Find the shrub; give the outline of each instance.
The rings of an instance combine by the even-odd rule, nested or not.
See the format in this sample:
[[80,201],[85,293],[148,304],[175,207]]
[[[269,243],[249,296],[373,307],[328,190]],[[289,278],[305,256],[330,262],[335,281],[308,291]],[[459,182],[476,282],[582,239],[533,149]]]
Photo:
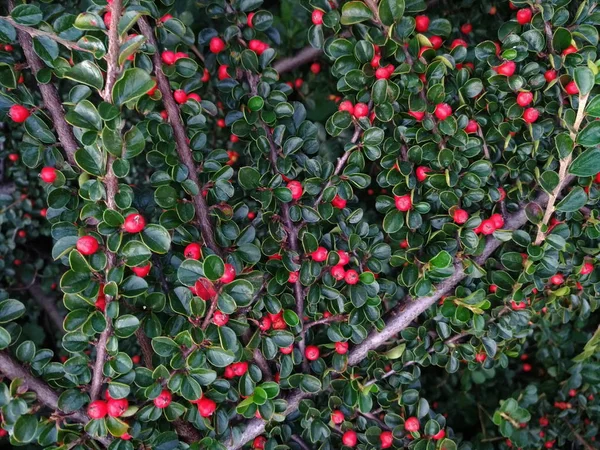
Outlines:
[[197,2],[103,0],[12,4],[0,19],[0,116],[4,121],[0,173],[0,373],[1,434],[15,446],[30,444],[49,448],[260,449],[412,448],[416,449],[595,448],[600,388],[598,294],[600,132],[597,57],[599,16],[596,0],[476,1],[373,0],[264,2],[257,0]]

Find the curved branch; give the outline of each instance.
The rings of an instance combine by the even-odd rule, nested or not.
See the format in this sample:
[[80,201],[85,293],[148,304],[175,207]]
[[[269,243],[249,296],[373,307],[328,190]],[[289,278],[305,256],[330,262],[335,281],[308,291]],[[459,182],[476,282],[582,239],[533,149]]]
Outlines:
[[215,253],[220,256],[223,256],[223,252],[217,244],[215,240],[213,226],[210,219],[208,206],[202,194],[196,167],[192,157],[192,153],[187,141],[187,136],[180,116],[179,109],[174,99],[169,82],[162,70],[162,63],[158,49],[159,48],[153,30],[145,17],[141,17],[138,22],[140,30],[147,40],[150,45],[157,49],[152,56],[158,87],[162,95],[163,102],[169,118],[174,134],[178,156],[185,165],[188,171],[188,178],[198,187],[198,193],[192,197],[199,226],[206,245]]
[[28,291],[32,298],[44,312],[56,330],[58,332],[62,335],[65,333],[63,325],[63,316],[58,309],[54,297],[49,297],[42,289],[40,285],[36,283],[29,287]]
[[302,65],[303,65],[312,61],[319,57],[322,53],[321,49],[310,47],[305,47],[292,57],[284,58],[274,63],[273,66],[274,69],[281,74],[287,72],[291,71]]

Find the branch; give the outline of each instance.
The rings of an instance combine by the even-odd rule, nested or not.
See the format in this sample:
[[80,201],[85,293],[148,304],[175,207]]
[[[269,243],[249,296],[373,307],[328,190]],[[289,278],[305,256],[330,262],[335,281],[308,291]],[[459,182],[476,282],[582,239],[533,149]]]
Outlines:
[[135,334],[141,349],[142,355],[142,359],[146,368],[154,371],[153,360],[153,355],[154,353],[151,345],[151,341],[144,331],[141,326],[136,330]]
[[273,68],[280,74],[291,71],[302,65],[303,65],[312,61],[319,57],[322,53],[321,49],[310,47],[305,47],[293,56],[292,57],[284,58],[278,61],[273,64]]
[[565,418],[564,421],[567,425],[574,436],[579,443],[587,450],[594,450],[594,447],[591,446],[575,429]]
[[337,315],[333,315],[326,318],[319,319],[312,322],[306,323],[304,326],[305,331],[314,326],[320,325],[321,324],[325,324],[333,322],[343,321],[347,319],[349,315],[343,314],[339,314]]
[[[19,364],[5,351],[0,351],[0,372],[10,380],[19,379],[23,380],[27,389],[36,393],[38,401],[45,406],[56,411],[60,411],[58,404],[59,395],[49,386],[41,380],[33,376],[28,372]],[[90,420],[87,415],[83,410],[79,410],[72,413],[61,415],[65,418],[81,424],[87,424]],[[104,437],[93,437],[107,447],[111,444],[111,439]]]
[[[74,155],[79,146],[76,141],[71,128],[65,119],[65,113],[56,87],[53,83],[41,84],[37,83],[45,106],[51,116],[53,124],[57,132],[59,140],[66,154],[67,159],[72,166],[76,165],[75,159]],[[25,32],[18,30],[18,39],[23,51],[26,60],[34,76],[45,67],[40,58],[34,53],[32,38]],[[9,0],[9,9],[12,10],[14,6],[13,0]]]
[[45,313],[54,327],[61,335],[65,333],[63,325],[63,316],[58,309],[54,298],[49,296],[44,292],[39,284],[34,284],[27,289],[32,298]]
[[140,30],[147,40],[156,50],[152,57],[156,75],[158,88],[162,94],[162,99],[174,132],[177,152],[180,159],[185,165],[189,173],[188,177],[198,188],[198,193],[192,197],[199,226],[206,245],[215,253],[220,256],[223,256],[223,252],[217,244],[215,240],[213,226],[210,219],[208,206],[201,192],[202,191],[199,181],[196,167],[192,157],[192,153],[187,142],[187,136],[180,116],[179,109],[173,97],[169,81],[162,70],[162,63],[158,49],[159,48],[153,30],[145,17],[141,17],[138,21]]
[[253,353],[253,357],[254,361],[261,371],[266,381],[271,381],[273,378],[272,372],[269,366],[267,361],[260,350],[260,349],[256,348]]

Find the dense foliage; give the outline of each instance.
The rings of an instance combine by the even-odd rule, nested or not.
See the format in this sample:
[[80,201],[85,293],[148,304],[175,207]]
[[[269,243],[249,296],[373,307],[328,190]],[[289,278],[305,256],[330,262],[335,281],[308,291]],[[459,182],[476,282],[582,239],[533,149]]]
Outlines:
[[599,11],[596,0],[281,0],[219,0],[192,2],[171,0],[11,0],[0,4],[0,369],[0,437],[14,446],[55,449],[283,449],[411,448],[416,450],[594,448],[600,420],[599,254],[600,250],[600,102]]

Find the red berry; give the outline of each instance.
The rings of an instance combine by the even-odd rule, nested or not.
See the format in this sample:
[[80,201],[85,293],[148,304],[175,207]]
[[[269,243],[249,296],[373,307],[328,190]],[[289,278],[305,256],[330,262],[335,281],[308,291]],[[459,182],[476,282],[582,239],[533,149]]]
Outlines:
[[110,417],[120,417],[126,412],[129,407],[129,404],[126,398],[120,399],[112,399],[112,398],[107,401],[107,412]]
[[19,158],[19,155],[16,153],[11,153],[8,155],[8,159],[13,162],[17,162]]
[[293,180],[294,181],[290,181],[287,185],[287,188],[290,189],[292,196],[292,200],[297,200],[301,198],[303,194],[303,187],[301,183],[299,181]]
[[265,50],[269,48],[268,44],[265,43],[259,40],[254,39],[249,42],[248,48],[253,51],[258,55],[261,55]]
[[56,169],[52,167],[43,167],[40,173],[40,177],[44,182],[48,183],[52,183],[56,180],[57,176]]
[[19,123],[23,123],[30,115],[30,110],[25,107],[19,104],[15,104],[10,107],[9,112],[9,116],[14,122]]
[[481,363],[485,361],[487,356],[486,355],[485,353],[477,353],[475,357],[476,362],[477,362]]
[[586,262],[586,264],[585,262],[580,270],[580,274],[582,275],[586,275],[590,273],[594,270],[594,267],[592,263]]
[[564,276],[561,274],[556,274],[550,278],[550,282],[555,285],[560,285],[564,283]]
[[428,16],[424,15],[417,15],[415,18],[415,27],[416,31],[420,33],[424,33],[427,32],[430,24],[430,20]]
[[331,415],[331,421],[335,424],[339,424],[343,423],[344,419],[344,415],[342,411],[338,410],[334,410]]
[[576,53],[578,50],[575,46],[571,45],[570,46],[563,50],[562,55],[565,56],[569,54]]
[[187,259],[192,259],[197,260],[201,258],[202,256],[201,246],[197,243],[190,243],[185,247],[184,252],[184,257]]
[[456,209],[453,214],[453,219],[455,223],[459,224],[463,224],[469,219],[469,215],[467,211],[463,209]]
[[524,25],[531,22],[532,16],[533,14],[531,9],[529,8],[521,8],[523,9],[519,9],[516,15],[517,21],[520,25]]
[[335,345],[335,349],[338,354],[345,354],[348,352],[349,344],[346,342],[336,342]]
[[494,68],[498,75],[511,76],[515,73],[516,69],[516,63],[513,61],[507,61],[502,64]]
[[410,194],[405,194],[407,195],[399,196],[395,196],[395,205],[398,210],[401,211],[405,212],[410,210],[412,206],[412,200]]
[[280,350],[282,354],[289,354],[293,352],[293,344],[289,346],[281,348]]
[[78,251],[83,255],[88,256],[94,254],[98,250],[99,246],[98,241],[94,237],[90,236],[83,236],[78,239],[76,246]]
[[416,417],[409,417],[405,422],[405,430],[409,432],[416,432],[418,431],[420,427],[420,423],[418,418]]
[[503,227],[504,225],[504,220],[501,214],[496,214],[498,213],[491,215],[490,219],[493,223],[496,229],[499,229]]
[[299,279],[299,272],[295,271],[296,272],[290,272],[288,278],[288,282],[291,283],[296,283]]
[[252,21],[255,14],[254,12],[250,12],[249,14],[248,12],[246,23],[248,27],[253,28],[253,24]]
[[511,303],[511,308],[516,311],[525,309],[527,307],[527,303],[523,301],[517,302],[515,300],[511,300],[510,305]]
[[363,103],[357,103],[354,107],[354,116],[358,119],[365,117],[368,115],[369,109],[368,105],[367,105]]
[[356,271],[351,269],[351,270],[346,271],[344,278],[344,281],[348,284],[353,285],[358,283],[359,281],[359,275]]
[[132,233],[137,233],[142,231],[145,227],[146,223],[144,217],[136,213],[132,213],[127,216],[124,223],[122,227],[125,232]]
[[313,24],[316,25],[321,25],[323,22],[323,18],[324,12],[320,10],[316,9],[312,11],[311,19]]
[[446,433],[445,434],[445,430],[441,429],[439,432],[432,436],[433,439],[436,440],[440,440],[444,438]]
[[174,17],[170,14],[165,14],[158,20],[162,23],[164,23],[173,18]]
[[379,436],[381,444],[381,448],[384,449],[392,447],[393,443],[393,435],[391,431],[383,431]]
[[176,57],[174,52],[172,51],[166,50],[168,51],[164,51],[161,55],[162,62],[167,65],[171,65],[175,63],[176,61]]
[[341,264],[332,267],[330,272],[333,278],[339,281],[343,279],[344,279],[346,272],[344,268]]
[[316,262],[322,262],[326,260],[327,258],[328,252],[326,248],[321,246],[319,246],[315,251],[311,253],[311,258]]
[[371,67],[377,69],[380,65],[381,56],[376,54],[372,59],[370,63]]
[[468,48],[468,44],[465,40],[461,39],[457,39],[453,40],[450,46],[451,49],[454,49],[459,46],[464,46],[462,47]]
[[183,90],[181,89],[179,89],[174,92],[174,98],[177,103],[182,104],[186,102],[188,98],[188,97],[187,93]]
[[490,219],[486,219],[481,222],[480,227],[481,233],[485,235],[491,235],[496,229],[494,222]]
[[105,26],[107,29],[111,29],[110,28],[112,17],[112,13],[113,12],[109,11],[104,14],[103,19]]
[[571,95],[575,95],[579,93],[579,90],[575,82],[574,81],[570,81],[565,87],[565,90],[567,94]]
[[440,120],[444,120],[449,117],[452,113],[452,109],[451,106],[446,103],[441,103],[437,105],[436,106],[434,113],[436,117]]
[[551,70],[547,70],[544,74],[544,77],[548,83],[556,79],[558,75],[557,71],[550,69]]
[[209,417],[213,414],[216,409],[216,404],[213,400],[203,397],[197,401],[198,411],[201,417]]
[[438,49],[443,45],[443,40],[441,37],[437,36],[432,36],[428,38],[430,39],[429,40],[433,47],[433,48],[437,50]]
[[467,124],[465,128],[464,127],[465,132],[470,134],[472,133],[476,133],[478,129],[478,124],[475,120],[471,119]]
[[227,263],[225,264],[224,265],[224,274],[221,276],[220,281],[225,284],[227,284],[231,282],[235,279],[236,275],[236,271],[233,265]]
[[154,95],[154,94],[158,88],[157,83],[156,85],[156,81],[154,85],[150,90],[148,90],[146,94],[150,96]]
[[541,417],[539,420],[539,424],[541,427],[545,427],[548,426],[549,422],[549,420],[545,417]]
[[225,325],[228,323],[229,317],[228,315],[218,310],[214,313],[212,321],[216,326],[220,327]]
[[472,24],[468,23],[466,23],[461,26],[461,32],[464,34],[468,34],[472,32],[473,28]]
[[317,74],[320,73],[321,69],[321,65],[320,64],[315,62],[316,63],[311,64],[310,69],[313,74]]
[[263,316],[259,321],[259,323],[258,325],[260,330],[263,331],[268,331],[271,327],[272,323],[271,319],[267,316]]
[[538,119],[540,114],[538,110],[532,107],[526,109],[523,113],[523,119],[528,123],[533,123]]
[[310,361],[314,361],[318,359],[320,355],[320,351],[318,347],[313,345],[308,345],[305,350],[305,354],[306,358]]
[[132,271],[136,274],[136,276],[143,278],[147,276],[149,273],[152,267],[150,263],[146,264],[148,265],[137,267],[132,267]]
[[342,266],[343,266],[349,263],[350,259],[350,255],[346,252],[342,250],[338,250],[337,253],[339,257],[339,259],[338,264]]
[[379,68],[375,71],[375,75],[376,79],[389,79],[393,70],[391,72],[387,66],[386,67],[381,67]]
[[209,44],[209,48],[212,53],[217,54],[221,52],[225,49],[225,42],[219,37],[214,37],[210,40]]
[[517,96],[517,103],[522,107],[528,106],[533,100],[533,93],[529,92],[520,92]]
[[424,117],[426,113],[425,111],[409,111],[408,114],[415,118],[417,121],[421,121]]
[[201,81],[204,83],[208,82],[210,79],[210,72],[205,68],[203,72],[203,77],[202,75]]
[[47,208],[44,208],[40,210],[40,216],[45,217],[47,216]]
[[92,419],[96,420],[104,418],[107,414],[107,403],[102,400],[95,400],[88,405],[87,412],[88,416]]
[[340,111],[346,111],[350,113],[352,116],[354,113],[354,106],[351,101],[345,100],[347,101],[343,101],[339,104],[338,109]]
[[346,206],[347,201],[336,194],[336,195],[332,201],[331,203],[334,208],[341,209],[345,208]]
[[223,80],[229,78],[230,78],[230,76],[228,72],[228,65],[220,65],[218,69],[218,78],[219,80]]
[[356,432],[352,430],[349,430],[344,433],[342,437],[342,441],[343,445],[350,447],[352,447],[356,446],[357,442],[357,436]]
[[163,409],[169,406],[172,400],[172,396],[171,392],[165,389],[159,395],[159,396],[154,399],[153,402],[156,407],[160,409]]

